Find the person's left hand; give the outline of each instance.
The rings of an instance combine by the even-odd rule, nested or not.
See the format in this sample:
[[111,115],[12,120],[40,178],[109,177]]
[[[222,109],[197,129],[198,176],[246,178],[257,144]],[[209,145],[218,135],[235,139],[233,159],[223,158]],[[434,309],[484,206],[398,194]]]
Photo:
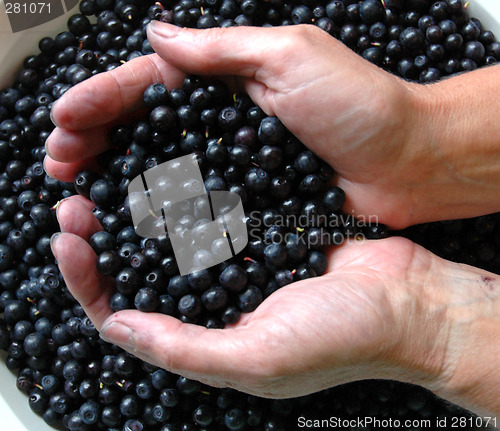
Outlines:
[[[434,385],[438,385],[447,359],[433,350],[445,351],[448,342],[446,328],[440,314],[429,313],[430,294],[424,286],[438,274],[456,271],[451,263],[438,258],[422,248],[403,238],[347,244],[329,252],[330,265],[325,275],[291,284],[280,289],[267,298],[254,312],[243,315],[236,324],[224,329],[210,329],[185,323],[166,315],[129,310],[113,313],[108,303],[113,290],[112,280],[99,274],[96,268],[96,256],[87,241],[93,232],[101,228],[91,211],[92,204],[81,197],[73,197],[62,202],[58,209],[58,217],[63,233],[55,238],[52,245],[58,264],[70,291],[83,307],[105,340],[116,344],[145,361],[179,374],[219,387],[230,387],[264,397],[290,397],[302,395],[350,381],[365,378],[397,378],[411,381],[419,371]],[[409,372],[407,366],[411,360],[415,369]],[[426,363],[426,370],[419,369],[421,360]],[[427,357],[432,350],[433,360],[429,364]]]

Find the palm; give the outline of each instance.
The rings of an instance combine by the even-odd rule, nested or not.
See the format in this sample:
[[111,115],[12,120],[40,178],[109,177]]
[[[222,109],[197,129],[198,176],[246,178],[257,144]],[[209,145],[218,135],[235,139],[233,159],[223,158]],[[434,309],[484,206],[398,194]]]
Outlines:
[[[278,396],[298,395],[339,384],[351,378],[345,369],[373,359],[397,336],[397,312],[393,298],[405,294],[399,290],[408,288],[408,268],[412,267],[418,271],[425,270],[432,257],[431,253],[402,238],[392,238],[386,240],[369,242],[362,244],[347,244],[336,251],[331,251],[331,265],[327,273],[321,277],[297,282],[282,288],[269,297],[252,313],[245,316],[234,328],[243,331],[249,330],[256,335],[250,338],[251,343],[260,343],[256,348],[258,361],[274,363],[279,372],[273,377],[281,379]],[[273,368],[269,374],[276,373]]]

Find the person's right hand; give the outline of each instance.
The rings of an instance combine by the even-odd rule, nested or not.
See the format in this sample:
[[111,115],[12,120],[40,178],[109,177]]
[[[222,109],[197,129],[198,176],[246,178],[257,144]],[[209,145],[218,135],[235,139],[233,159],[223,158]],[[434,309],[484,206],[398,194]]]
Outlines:
[[423,86],[409,84],[366,61],[322,30],[310,25],[273,28],[184,29],[153,21],[148,27],[148,38],[157,53],[133,60],[114,70],[91,78],[71,89],[54,104],[52,115],[57,127],[47,141],[46,169],[49,174],[65,181],[72,180],[76,172],[89,164],[89,158],[104,150],[107,145],[105,134],[119,118],[142,107],[142,93],[150,83],[163,82],[170,89],[180,85],[185,73],[222,76],[235,77],[235,85],[247,91],[255,103],[262,107],[268,115],[275,115],[306,145],[335,168],[338,175],[336,182],[346,191],[348,199],[345,208],[358,214],[379,216],[379,221],[398,228],[416,223],[459,215],[460,211],[471,212],[471,206],[453,207],[453,214],[446,214],[446,198],[449,194],[448,186],[455,178],[428,141],[421,112],[420,99]]

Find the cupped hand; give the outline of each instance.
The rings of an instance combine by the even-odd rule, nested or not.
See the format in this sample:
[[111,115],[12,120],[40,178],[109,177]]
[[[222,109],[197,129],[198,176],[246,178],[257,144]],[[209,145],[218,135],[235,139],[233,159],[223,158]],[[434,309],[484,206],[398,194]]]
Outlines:
[[422,133],[418,134],[419,145],[412,145],[413,129],[419,125],[413,86],[391,75],[363,59],[328,34],[314,26],[306,25],[275,28],[253,28],[249,27],[201,30],[185,29],[153,21],[148,27],[148,39],[157,53],[135,59],[112,71],[95,76],[69,90],[53,107],[52,116],[57,127],[47,141],[46,169],[50,175],[68,181],[96,155],[107,148],[106,132],[121,118],[142,108],[142,93],[150,83],[163,82],[170,89],[180,85],[185,73],[234,77],[236,87],[245,90],[268,115],[276,115],[301,141],[334,167],[338,174],[337,184],[345,189],[348,198],[346,210],[365,215],[377,214],[382,222],[397,228],[436,217],[432,210],[422,211],[423,202],[415,203],[423,187],[428,187],[433,161],[425,147]]
[[[439,314],[429,313],[425,285],[435,273],[446,270],[446,263],[422,248],[402,238],[347,244],[330,253],[330,265],[325,275],[284,286],[270,296],[252,313],[244,314],[236,324],[224,329],[210,329],[185,323],[166,315],[129,310],[113,313],[108,303],[113,290],[112,280],[99,274],[96,269],[96,256],[87,241],[91,234],[100,228],[90,209],[91,204],[79,197],[62,201],[57,211],[62,230],[52,243],[53,252],[69,289],[82,306],[105,340],[118,345],[141,359],[176,373],[219,387],[230,387],[264,397],[292,397],[306,394],[346,382],[366,378],[398,378],[404,380],[415,380],[425,375],[426,383],[439,385],[447,358],[438,354],[446,350],[448,331]],[[432,352],[433,362],[418,370],[419,357],[424,364]],[[408,371],[410,360],[415,369]]]

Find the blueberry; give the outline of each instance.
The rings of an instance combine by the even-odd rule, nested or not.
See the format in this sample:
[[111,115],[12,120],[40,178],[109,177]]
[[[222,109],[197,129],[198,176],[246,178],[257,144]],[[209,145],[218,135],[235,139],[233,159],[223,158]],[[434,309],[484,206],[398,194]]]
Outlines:
[[153,393],[153,387],[151,383],[147,380],[142,380],[137,383],[137,384],[135,388],[136,393],[139,398],[144,399],[149,399],[152,397]]
[[61,383],[58,377],[54,376],[55,375],[48,374],[43,377],[41,381],[41,385],[45,393],[49,395],[53,395],[57,392],[61,385]]
[[381,2],[377,0],[364,0],[359,6],[359,15],[362,21],[367,24],[372,24],[378,21],[382,21],[385,16],[385,12]]
[[202,404],[195,409],[193,413],[193,419],[194,423],[200,426],[204,427],[208,426],[213,422],[215,415],[213,410],[210,406],[206,404]]
[[304,5],[299,5],[294,8],[291,15],[292,20],[294,24],[300,24],[311,23],[313,19],[313,13],[308,7]]
[[264,170],[259,168],[252,168],[246,173],[245,180],[245,185],[251,190],[255,192],[262,192],[268,187],[270,180],[268,173]]
[[210,271],[206,269],[204,269],[188,274],[188,282],[192,289],[196,291],[203,291],[207,289],[211,285],[212,281],[212,277]]
[[203,305],[207,310],[212,311],[223,308],[228,302],[229,297],[227,291],[223,287],[219,286],[215,286],[205,291],[202,295],[201,298]]
[[63,374],[64,377],[66,381],[71,382],[78,382],[83,376],[83,368],[78,360],[70,360],[64,365]]
[[121,260],[117,252],[111,250],[107,250],[101,253],[100,253],[97,259],[97,267],[98,271],[105,275],[115,275],[117,270],[119,269],[121,264]]
[[237,109],[233,107],[226,107],[221,110],[219,114],[218,121],[219,126],[223,129],[229,131],[234,131],[238,129],[243,119],[241,112]]
[[179,403],[179,399],[180,399],[178,390],[174,388],[168,388],[161,390],[161,391],[159,395],[159,400],[162,405],[166,407],[175,407]]
[[101,419],[104,424],[109,427],[118,427],[121,422],[121,415],[120,411],[118,407],[114,405],[105,406],[102,410],[101,415]]
[[29,405],[32,411],[40,416],[45,411],[49,403],[48,398],[44,392],[36,388],[29,396]]
[[227,325],[231,324],[235,324],[239,319],[241,314],[241,310],[240,309],[233,306],[227,306],[223,311],[221,316],[221,320]]
[[341,209],[345,202],[346,197],[344,192],[341,188],[337,187],[332,187],[324,194],[323,199],[323,203],[328,210],[332,212],[337,212]]
[[174,298],[179,298],[190,292],[190,288],[189,283],[187,277],[181,276],[175,276],[170,279],[167,289],[167,292]]
[[310,174],[305,176],[299,184],[298,189],[298,193],[302,195],[306,195],[308,196],[313,195],[318,192],[321,188],[322,182],[318,175],[314,174]]
[[33,324],[31,322],[24,320],[22,320],[17,322],[12,330],[11,336],[13,340],[18,341],[24,341],[26,337],[30,334],[34,332],[35,328]]
[[304,151],[298,155],[294,162],[294,166],[297,171],[303,174],[310,174],[315,172],[319,167],[319,163],[317,157],[310,151]]
[[144,312],[150,312],[154,311],[158,308],[159,304],[159,298],[157,292],[151,288],[146,287],[140,289],[135,296],[134,300],[134,304],[137,309]]
[[85,424],[89,425],[93,425],[97,423],[100,418],[101,409],[98,403],[94,401],[90,400],[80,406],[79,413],[82,420]]
[[178,306],[179,313],[189,318],[194,318],[200,314],[201,310],[201,302],[200,298],[196,295],[192,294],[188,294],[179,299]]
[[313,278],[317,276],[316,272],[314,271],[310,265],[306,264],[302,264],[297,267],[296,272],[294,276],[297,280],[302,280],[310,278]]
[[28,314],[28,306],[24,303],[20,301],[15,300],[11,300],[6,303],[4,310],[4,319],[7,324],[11,325],[15,325],[18,321],[23,320],[27,320]]
[[304,240],[300,235],[296,234],[289,234],[286,239],[286,244],[287,256],[289,260],[295,262],[300,261],[304,258],[307,253],[307,246]]
[[265,247],[264,252],[266,262],[275,267],[280,267],[284,266],[287,260],[287,249],[281,244],[277,243],[273,243]]
[[135,360],[132,356],[126,353],[120,353],[115,357],[114,368],[114,372],[119,375],[124,377],[131,376],[134,372],[136,367]]
[[170,101],[170,96],[165,86],[159,83],[156,83],[149,86],[144,92],[144,102],[148,107],[153,108],[162,105],[167,105]]
[[281,143],[285,134],[285,128],[281,122],[277,117],[267,117],[262,119],[259,126],[258,133],[258,138],[261,143],[265,145],[277,145]]
[[31,190],[27,190],[22,192],[21,192],[17,200],[18,207],[22,210],[31,210],[35,205],[39,203],[39,197],[35,191]]
[[326,271],[328,262],[326,255],[320,251],[312,251],[308,254],[307,261],[310,267],[315,271],[318,276],[323,274]]
[[477,40],[481,33],[481,30],[474,21],[470,20],[462,27],[461,34],[465,41]]
[[150,113],[150,122],[153,128],[154,129],[162,133],[164,133],[173,128],[175,124],[176,120],[176,115],[175,111],[171,108],[167,106],[158,106]]
[[247,283],[247,276],[245,270],[239,265],[234,264],[229,266],[220,274],[219,278],[219,282],[221,286],[233,292],[239,292],[244,289]]
[[245,413],[241,409],[237,408],[232,409],[227,411],[224,417],[224,423],[227,428],[231,431],[239,431],[244,429],[246,425],[246,421],[247,419]]
[[231,148],[229,154],[229,158],[231,162],[238,166],[244,166],[248,164],[250,160],[250,152],[249,148],[245,145],[236,145]]
[[36,331],[46,338],[52,338],[53,323],[47,318],[43,317],[38,320],[35,323],[34,327]]
[[94,233],[91,237],[89,242],[91,246],[97,254],[104,253],[102,252],[113,250],[116,246],[116,242],[115,237],[111,234],[105,231],[101,231]]
[[425,37],[422,32],[418,29],[413,27],[407,27],[401,34],[399,38],[401,42],[406,48],[414,50],[420,48],[424,45]]
[[280,147],[274,146],[264,145],[260,150],[258,154],[259,165],[263,169],[267,171],[273,170],[277,168],[282,164],[283,160],[283,152]]
[[121,414],[126,418],[130,418],[134,417],[138,415],[140,410],[140,403],[139,398],[133,395],[127,395],[122,398],[119,406]]
[[111,208],[115,203],[118,198],[118,191],[114,185],[108,181],[103,179],[101,179],[94,182],[91,187],[89,195],[91,200],[96,204],[104,208]]
[[187,396],[190,395],[197,393],[200,390],[201,384],[195,380],[189,379],[185,377],[180,376],[177,380],[176,383],[176,387],[180,394]]
[[263,299],[261,290],[257,286],[249,285],[246,289],[241,292],[238,297],[238,305],[242,312],[252,312],[261,304]]
[[218,176],[213,175],[206,178],[206,179],[204,183],[205,188],[208,192],[213,191],[217,191],[226,190],[227,187],[225,182],[224,179]]
[[124,157],[121,166],[121,173],[125,178],[132,179],[142,173],[145,169],[144,163],[138,156],[134,155],[129,155]]
[[0,244],[0,271],[4,271],[11,268],[14,261],[15,257],[14,253],[12,249],[6,245],[2,244]]
[[464,56],[473,60],[477,63],[481,63],[484,59],[485,54],[486,50],[482,43],[478,41],[470,41],[465,44],[464,49]]

